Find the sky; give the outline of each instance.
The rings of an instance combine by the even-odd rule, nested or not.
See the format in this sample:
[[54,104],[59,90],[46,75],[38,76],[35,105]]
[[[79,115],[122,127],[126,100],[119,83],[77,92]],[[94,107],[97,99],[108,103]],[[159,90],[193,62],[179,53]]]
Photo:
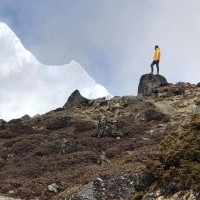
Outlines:
[[199,0],[136,0],[39,0],[0,0],[0,21],[5,22],[15,33],[20,39],[25,47],[34,54],[41,63],[48,65],[62,65],[74,60],[81,64],[91,77],[100,84],[106,87],[109,92],[114,95],[137,95],[137,90],[140,77],[144,74],[150,72],[150,65],[152,61],[155,45],[159,45],[161,49],[160,74],[165,76],[170,83],[185,82],[196,83],[200,82],[200,14],[199,10],[200,4]]

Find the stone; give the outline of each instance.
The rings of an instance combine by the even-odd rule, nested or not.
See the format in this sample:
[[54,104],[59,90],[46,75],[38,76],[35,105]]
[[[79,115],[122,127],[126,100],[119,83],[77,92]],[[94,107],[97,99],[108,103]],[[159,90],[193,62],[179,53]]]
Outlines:
[[8,123],[4,120],[2,119],[1,119],[0,120],[0,125],[4,125]]
[[148,96],[152,96],[151,95],[153,91],[154,90],[159,87],[167,85],[168,83],[165,77],[161,75],[145,74],[142,76],[141,76],[138,88],[138,95]]
[[2,119],[0,119],[0,130],[2,130],[6,129],[7,122]]
[[33,119],[36,119],[40,117],[42,115],[39,114],[37,114],[33,116]]
[[98,131],[97,135],[99,138],[104,137],[112,137],[116,138],[124,136],[123,135],[122,131],[120,130],[118,126],[118,122],[115,120],[111,120],[113,119],[104,116],[104,117],[101,118],[98,125]]
[[59,186],[55,183],[54,183],[50,185],[49,184],[48,189],[50,191],[56,193],[58,192]]
[[127,176],[123,176],[111,179],[104,180],[100,178],[98,178],[89,183],[82,188],[78,194],[74,196],[75,197],[70,200],[86,200],[113,199],[126,199],[130,196],[133,191],[134,193],[134,186],[137,181],[137,176],[135,175],[125,175]]
[[63,107],[63,108],[68,109],[66,108],[79,107],[82,105],[88,105],[90,101],[90,100],[84,97],[80,94],[79,90],[75,90],[70,96],[67,101]]
[[24,120],[29,120],[31,117],[30,116],[26,114],[27,115],[22,116],[21,119]]
[[130,104],[135,103],[138,99],[138,97],[134,96],[125,96],[121,97],[121,98],[119,102],[120,106],[121,106],[123,107],[121,108],[126,107]]

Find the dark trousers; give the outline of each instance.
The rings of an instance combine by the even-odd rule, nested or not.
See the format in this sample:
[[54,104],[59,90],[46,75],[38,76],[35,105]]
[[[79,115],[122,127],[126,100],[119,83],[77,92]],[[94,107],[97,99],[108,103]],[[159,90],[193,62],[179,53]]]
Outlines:
[[159,74],[159,60],[155,61],[154,60],[151,64],[151,73],[153,73],[154,69],[153,67],[156,63],[157,70],[157,74]]

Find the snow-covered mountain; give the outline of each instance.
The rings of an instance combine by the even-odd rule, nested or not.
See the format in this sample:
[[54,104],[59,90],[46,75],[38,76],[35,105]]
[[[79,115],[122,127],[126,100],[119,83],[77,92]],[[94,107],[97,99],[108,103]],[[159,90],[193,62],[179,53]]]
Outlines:
[[68,64],[60,66],[49,66],[40,63],[32,53],[25,49],[20,40],[5,23],[0,23],[0,118],[7,119],[15,118],[23,116],[24,114],[28,114],[32,116],[39,113],[40,114],[64,105],[64,104],[71,93],[77,88],[83,96],[90,99],[107,96],[111,96],[107,90],[103,86],[98,84],[93,80],[79,63],[73,60]]

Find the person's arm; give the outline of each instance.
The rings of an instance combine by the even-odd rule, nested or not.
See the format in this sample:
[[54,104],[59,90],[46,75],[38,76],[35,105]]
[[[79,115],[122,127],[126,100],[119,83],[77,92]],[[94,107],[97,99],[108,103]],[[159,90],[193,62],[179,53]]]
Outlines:
[[161,52],[159,50],[158,55],[159,60],[160,60]]

